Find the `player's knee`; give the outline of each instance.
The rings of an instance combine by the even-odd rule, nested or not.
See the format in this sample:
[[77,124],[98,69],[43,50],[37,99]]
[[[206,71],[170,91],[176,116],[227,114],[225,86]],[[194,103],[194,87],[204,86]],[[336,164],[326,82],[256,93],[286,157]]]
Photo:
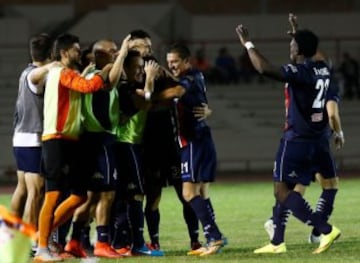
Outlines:
[[195,196],[192,192],[183,191],[183,197],[186,202],[190,202]]

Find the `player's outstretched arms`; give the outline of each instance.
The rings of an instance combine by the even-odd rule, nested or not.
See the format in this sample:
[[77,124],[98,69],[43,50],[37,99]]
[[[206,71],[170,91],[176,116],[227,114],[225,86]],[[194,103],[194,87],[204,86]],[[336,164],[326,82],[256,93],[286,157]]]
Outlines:
[[241,43],[247,50],[249,56],[252,63],[255,68],[259,73],[280,81],[285,81],[284,77],[283,77],[279,66],[279,68],[274,67],[255,47],[253,43],[250,39],[248,29],[243,25],[241,24],[236,27],[236,33],[237,33]]

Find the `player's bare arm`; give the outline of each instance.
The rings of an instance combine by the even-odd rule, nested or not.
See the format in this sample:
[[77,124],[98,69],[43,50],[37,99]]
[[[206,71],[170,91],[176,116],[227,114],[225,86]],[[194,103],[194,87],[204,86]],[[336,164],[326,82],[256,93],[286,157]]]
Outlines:
[[117,85],[120,79],[121,75],[123,71],[123,64],[126,57],[128,53],[129,47],[129,43],[131,36],[129,35],[127,35],[122,42],[122,44],[117,56],[115,60],[112,68],[109,73],[109,81],[111,86],[113,86]]
[[37,68],[36,68],[30,72],[29,78],[32,84],[37,85],[43,82],[49,70],[54,67],[62,64],[57,61],[54,61]]
[[253,43],[250,40],[249,33],[247,28],[241,24],[236,27],[236,31],[240,40],[241,44],[246,48],[249,55],[251,61],[256,70],[261,74],[266,75],[272,78],[279,80],[284,81],[284,79],[281,73],[280,67],[278,68],[274,67],[255,47]]
[[334,133],[334,142],[337,150],[339,150],[343,147],[345,142],[344,133],[343,134],[341,123],[339,111],[338,104],[336,101],[330,100],[326,103],[326,108],[329,118],[329,124]]

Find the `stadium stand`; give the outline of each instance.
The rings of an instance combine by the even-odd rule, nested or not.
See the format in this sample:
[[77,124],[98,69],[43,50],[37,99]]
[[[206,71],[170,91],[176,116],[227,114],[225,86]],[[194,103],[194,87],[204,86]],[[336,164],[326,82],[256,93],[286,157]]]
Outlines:
[[[11,146],[11,133],[13,112],[19,74],[28,61],[26,42],[31,34],[44,31],[56,33],[67,31],[80,35],[84,45],[97,38],[104,37],[120,39],[131,29],[141,27],[148,31],[153,37],[156,53],[161,54],[169,41],[176,38],[186,39],[194,50],[199,46],[205,46],[210,58],[214,57],[219,47],[225,44],[233,54],[240,54],[239,45],[235,37],[234,28],[240,17],[234,15],[214,15],[222,14],[247,13],[242,18],[255,27],[254,33],[259,47],[277,62],[285,62],[289,40],[276,28],[263,33],[257,25],[270,21],[284,28],[284,15],[269,15],[269,13],[283,12],[282,7],[273,10],[272,5],[279,0],[259,1],[241,1],[229,0],[229,4],[219,6],[221,1],[217,0],[205,5],[206,0],[193,1],[189,0],[175,1],[169,4],[168,1],[137,1],[137,5],[130,5],[133,1],[129,0],[119,1],[112,0],[94,1],[74,1],[74,7],[64,0],[3,0],[0,6],[1,14],[0,33],[4,36],[0,40],[0,118],[0,144],[2,148],[0,162],[0,177],[14,168]],[[219,169],[251,171],[272,169],[272,163],[281,133],[283,118],[282,88],[271,82],[259,83],[254,82],[247,84],[242,83],[227,86],[209,85],[209,99],[214,112],[213,116],[210,120],[218,150]],[[330,55],[335,58],[344,50],[351,50],[356,57],[360,57],[359,44],[360,40],[346,24],[353,24],[360,18],[357,13],[342,13],[351,10],[360,10],[354,1],[335,0],[322,8],[322,14],[314,15],[307,14],[302,17],[312,25],[316,21],[321,21],[316,26],[317,31],[326,32],[322,46],[330,50]],[[358,119],[360,114],[359,101],[342,101],[340,106],[347,143],[341,155],[337,156],[340,165],[345,169],[360,169],[359,137],[360,127]],[[330,15],[325,15],[323,11],[331,11],[336,9],[340,13],[331,15],[341,17],[339,25],[343,30],[337,30],[336,25],[328,27],[326,23]],[[301,3],[317,10],[317,1],[306,0]],[[265,17],[252,15],[256,10],[267,13]],[[176,2],[182,4],[183,8],[173,7]],[[334,35],[335,30],[342,36]],[[145,6],[144,2],[153,4]],[[206,30],[210,26],[212,30]]]

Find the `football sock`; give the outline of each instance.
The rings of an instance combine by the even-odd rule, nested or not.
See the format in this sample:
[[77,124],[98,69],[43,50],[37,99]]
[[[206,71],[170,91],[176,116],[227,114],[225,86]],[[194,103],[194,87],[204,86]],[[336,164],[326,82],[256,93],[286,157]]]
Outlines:
[[206,203],[200,196],[195,196],[194,198],[190,200],[190,204],[193,209],[195,212],[198,218],[202,224],[204,232],[204,235],[208,237],[207,240],[209,242],[212,240],[220,240],[222,236],[217,226],[210,213]]
[[189,235],[191,243],[192,242],[198,242],[199,240],[199,221],[196,214],[193,209],[190,205],[189,203],[183,203],[183,216],[185,221],[187,225]]
[[81,233],[81,243],[84,248],[89,248],[91,247],[90,236],[90,228],[91,230],[90,226],[86,224],[87,225],[83,227]]
[[206,199],[204,199],[210,212],[213,219],[215,222],[215,214],[210,198]]
[[185,221],[187,226],[190,239],[190,243],[199,241],[199,221],[197,216],[195,212],[191,206],[190,203],[185,201],[182,194],[182,184],[175,184],[174,187],[176,191],[178,198],[181,202],[183,206],[183,217]]
[[134,247],[142,247],[145,242],[143,235],[144,223],[143,203],[140,201],[133,200],[129,202],[128,211],[131,226],[133,235],[133,241]]
[[[316,211],[318,213],[320,213],[322,218],[327,221],[329,218],[333,210],[333,206],[336,194],[337,194],[337,189],[323,189],[322,193],[319,199],[317,204]],[[319,231],[314,228],[312,232],[315,235],[320,235]]]
[[127,211],[126,210],[116,215],[116,216],[114,224],[114,231],[112,241],[112,246],[117,249],[120,248],[125,247],[131,244],[130,239],[130,229]]
[[314,213],[309,205],[303,197],[298,193],[294,191],[291,191],[285,201],[283,205],[291,210],[294,216],[298,218],[301,221],[307,224],[312,225],[321,233],[326,234],[330,233],[331,229],[331,225],[329,225],[326,221],[322,219],[319,213]]
[[97,239],[99,242],[108,243],[109,241],[109,226],[105,225],[101,225],[103,226],[98,226],[96,227],[97,235]]
[[54,213],[54,220],[52,228],[54,229],[59,226],[63,224],[73,216],[75,210],[86,201],[87,197],[86,195],[82,196],[75,195],[71,194],[68,198],[63,201],[56,209]]
[[86,222],[72,222],[72,232],[71,239],[74,239],[80,241],[81,239],[82,231],[84,227],[85,223]]
[[159,230],[160,218],[160,214],[159,209],[153,210],[150,208],[146,208],[145,211],[145,216],[147,224],[148,230],[152,244],[159,244]]
[[54,211],[56,207],[57,203],[57,199],[58,200],[60,196],[60,192],[58,191],[50,191],[45,193],[45,197],[43,205],[40,212],[39,221],[39,234],[40,232],[39,241],[39,247],[44,248],[48,247],[48,239],[50,235],[52,229],[52,225],[54,216]]
[[271,240],[271,244],[278,245],[284,242],[284,237],[286,225],[287,224],[289,215],[291,212],[284,206],[278,202],[277,201],[275,205],[273,208],[273,214],[272,219],[275,226],[273,239]]

